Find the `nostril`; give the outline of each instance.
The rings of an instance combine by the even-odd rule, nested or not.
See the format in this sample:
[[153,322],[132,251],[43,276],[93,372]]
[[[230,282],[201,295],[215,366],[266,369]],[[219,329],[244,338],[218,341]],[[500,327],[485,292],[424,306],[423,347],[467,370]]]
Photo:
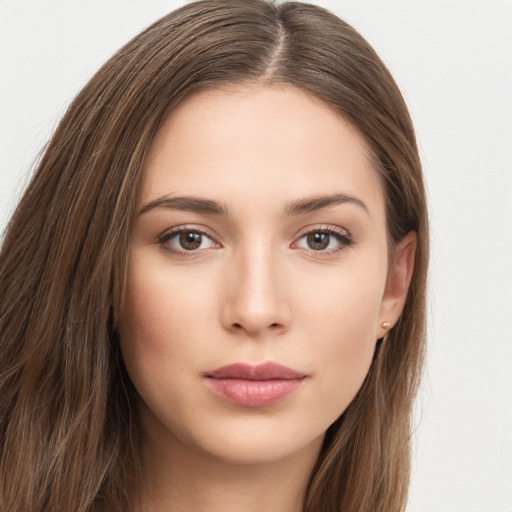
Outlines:
[[[268,326],[268,327],[274,330],[280,328],[281,326],[281,324],[277,323],[273,323]],[[232,324],[233,328],[237,329],[244,329],[244,326],[241,324],[237,322],[236,322]]]

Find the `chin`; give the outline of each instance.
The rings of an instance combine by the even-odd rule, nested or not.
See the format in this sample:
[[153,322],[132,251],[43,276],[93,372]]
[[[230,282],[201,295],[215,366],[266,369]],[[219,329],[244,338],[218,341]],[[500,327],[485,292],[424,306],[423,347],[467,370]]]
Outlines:
[[306,443],[290,443],[290,439],[276,438],[272,440],[264,439],[255,437],[242,439],[232,439],[224,444],[203,447],[203,453],[218,461],[228,465],[241,466],[275,464],[292,457],[294,458],[302,452],[306,455],[307,454],[315,453],[315,460],[318,455],[323,441],[324,433],[320,437]]
[[183,440],[193,451],[209,458],[230,465],[257,465],[274,463],[285,460],[290,457],[304,456],[317,458],[321,448],[325,431],[308,428],[307,422],[302,422],[302,426],[296,422],[290,423],[281,419],[267,415],[253,415],[249,420],[240,418],[233,419],[226,424],[221,421],[216,425],[211,420],[207,428],[189,432],[188,438]]

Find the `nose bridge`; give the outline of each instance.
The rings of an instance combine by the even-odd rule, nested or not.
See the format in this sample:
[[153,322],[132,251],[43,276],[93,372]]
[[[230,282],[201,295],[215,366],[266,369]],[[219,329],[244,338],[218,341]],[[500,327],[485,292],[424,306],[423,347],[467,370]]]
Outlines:
[[287,326],[288,320],[286,298],[286,291],[282,289],[279,277],[280,266],[278,253],[272,245],[266,241],[251,241],[243,244],[234,251],[229,267],[228,290],[228,296],[225,307],[225,325],[232,329],[243,330],[253,335],[267,329],[274,331],[281,331]]

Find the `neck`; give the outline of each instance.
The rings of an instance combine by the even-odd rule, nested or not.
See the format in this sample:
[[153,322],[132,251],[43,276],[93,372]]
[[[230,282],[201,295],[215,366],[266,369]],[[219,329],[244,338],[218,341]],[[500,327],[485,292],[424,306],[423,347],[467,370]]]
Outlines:
[[233,462],[220,459],[191,448],[172,437],[168,437],[165,444],[152,442],[148,436],[144,436],[142,448],[142,461],[145,478],[144,512],[175,512],[189,510],[207,510],[211,512],[262,512],[302,512],[306,488],[321,447],[322,439],[317,439],[298,453],[277,460],[252,463]]

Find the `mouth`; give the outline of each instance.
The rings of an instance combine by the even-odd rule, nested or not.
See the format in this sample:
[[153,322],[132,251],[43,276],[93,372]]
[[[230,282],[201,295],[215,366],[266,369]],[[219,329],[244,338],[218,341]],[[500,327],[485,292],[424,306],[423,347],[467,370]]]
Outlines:
[[278,402],[298,389],[307,377],[305,373],[271,362],[267,362],[257,365],[238,363],[224,366],[205,374],[204,379],[205,385],[217,396],[229,402],[246,407],[261,407],[273,404]]

